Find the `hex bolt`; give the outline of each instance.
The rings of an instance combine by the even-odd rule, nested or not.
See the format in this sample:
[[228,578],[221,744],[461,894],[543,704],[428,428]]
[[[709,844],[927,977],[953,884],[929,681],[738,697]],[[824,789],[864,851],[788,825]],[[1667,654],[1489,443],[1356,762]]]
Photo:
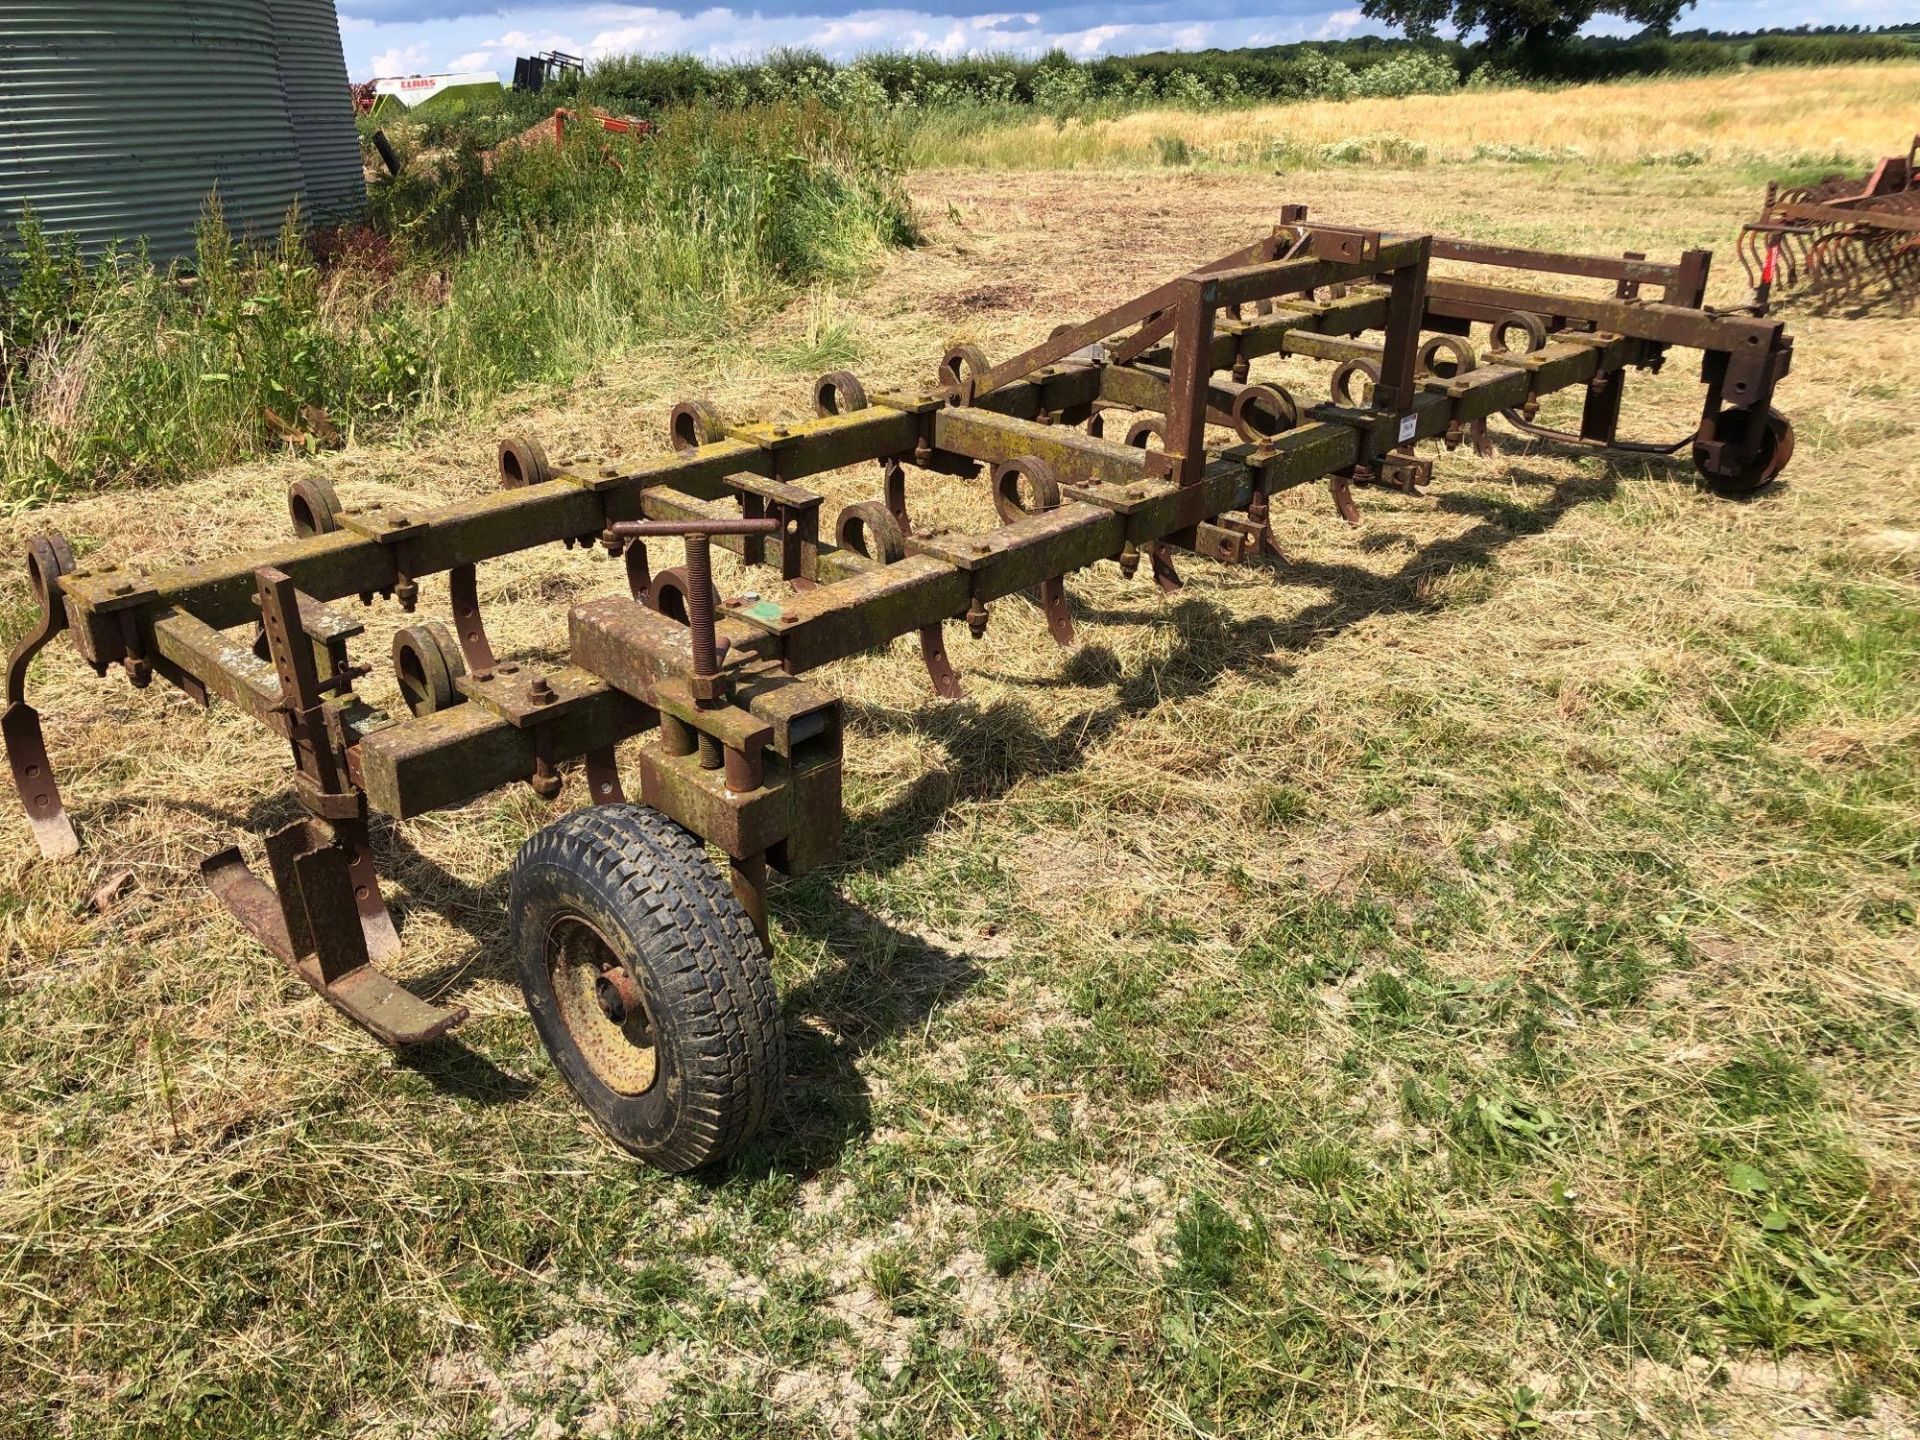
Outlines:
[[685,552],[688,587],[686,601],[695,676],[709,678],[716,674],[717,664],[710,538],[705,534],[688,533],[685,537]]
[[529,698],[534,704],[541,705],[550,704],[556,699],[556,695],[547,677],[542,674],[536,674],[529,683]]

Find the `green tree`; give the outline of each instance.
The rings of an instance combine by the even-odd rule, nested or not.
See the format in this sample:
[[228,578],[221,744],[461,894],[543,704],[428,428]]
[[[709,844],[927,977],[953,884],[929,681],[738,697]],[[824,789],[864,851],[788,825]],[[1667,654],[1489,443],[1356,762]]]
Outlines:
[[1550,3],[1546,0],[1361,0],[1364,14],[1400,25],[1415,39],[1431,38],[1440,24],[1451,23],[1463,41],[1482,30],[1491,49],[1543,53],[1572,39],[1597,14],[1609,14],[1664,34],[1693,0],[1583,0],[1570,4]]

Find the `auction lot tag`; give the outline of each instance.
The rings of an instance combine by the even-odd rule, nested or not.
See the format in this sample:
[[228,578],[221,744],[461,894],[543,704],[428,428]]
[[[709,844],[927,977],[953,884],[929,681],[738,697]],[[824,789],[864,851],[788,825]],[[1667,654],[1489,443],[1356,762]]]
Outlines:
[[1415,414],[1409,412],[1400,418],[1398,430],[1398,438],[1400,443],[1406,443],[1412,441],[1415,437],[1417,429],[1417,418]]

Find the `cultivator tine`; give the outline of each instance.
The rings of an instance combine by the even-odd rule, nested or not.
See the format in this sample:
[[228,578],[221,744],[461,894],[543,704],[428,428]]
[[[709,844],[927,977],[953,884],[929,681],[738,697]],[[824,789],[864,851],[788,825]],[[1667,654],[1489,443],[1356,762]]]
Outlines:
[[1253,542],[1254,552],[1257,557],[1285,561],[1286,557],[1274,538],[1270,522],[1271,507],[1266,495],[1257,492],[1247,510],[1244,531]]
[[16,789],[42,855],[53,860],[77,855],[81,844],[72,822],[66,812],[45,742],[39,712],[26,701],[25,684],[30,663],[68,624],[59,581],[75,569],[71,549],[62,536],[51,532],[28,542],[27,557],[30,584],[42,612],[38,624],[19,642],[9,658],[6,675],[6,709],[0,717],[0,727]]
[[920,627],[918,633],[922,658],[935,694],[942,699],[962,699],[965,693],[959,677],[950,661],[944,646],[943,626],[938,622]]
[[1145,552],[1149,561],[1153,580],[1164,594],[1172,595],[1183,588],[1183,582],[1175,567],[1170,548],[1163,543],[1155,542],[1147,546]]
[[[453,566],[449,573],[450,602],[455,624],[455,634],[469,670],[476,673],[492,670],[497,662],[485,625],[477,590],[477,567],[471,563]],[[640,560],[644,568],[644,549]]]
[[1362,519],[1352,494],[1352,481],[1349,475],[1336,473],[1327,477],[1330,494],[1339,517],[1350,526],[1359,526]]
[[41,854],[50,859],[68,858],[78,853],[81,846],[74,825],[65,810],[43,737],[37,710],[22,701],[9,703],[0,721],[14,782]]
[[635,601],[644,603],[652,589],[652,577],[647,548],[643,543],[632,541],[625,545],[623,560],[630,595]]
[[349,875],[368,955],[375,961],[391,960],[401,953],[401,945],[396,926],[384,900],[365,822],[356,820],[334,822],[348,856]]
[[615,747],[609,745],[595,747],[586,752],[584,760],[590,798],[595,805],[626,804],[626,796],[619,772]]
[[1044,613],[1051,636],[1061,647],[1071,647],[1075,642],[1075,632],[1068,608],[1064,582],[1057,578],[1041,582],[1033,593],[1033,598]]

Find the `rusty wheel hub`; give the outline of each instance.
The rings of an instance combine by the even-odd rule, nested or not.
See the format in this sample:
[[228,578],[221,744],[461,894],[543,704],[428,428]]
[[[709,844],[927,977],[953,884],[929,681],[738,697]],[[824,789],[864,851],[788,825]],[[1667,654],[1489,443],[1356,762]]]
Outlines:
[[604,1085],[622,1095],[640,1095],[652,1086],[659,1072],[652,1023],[639,986],[596,927],[576,915],[558,918],[547,934],[546,956],[559,1015],[584,1059]]

